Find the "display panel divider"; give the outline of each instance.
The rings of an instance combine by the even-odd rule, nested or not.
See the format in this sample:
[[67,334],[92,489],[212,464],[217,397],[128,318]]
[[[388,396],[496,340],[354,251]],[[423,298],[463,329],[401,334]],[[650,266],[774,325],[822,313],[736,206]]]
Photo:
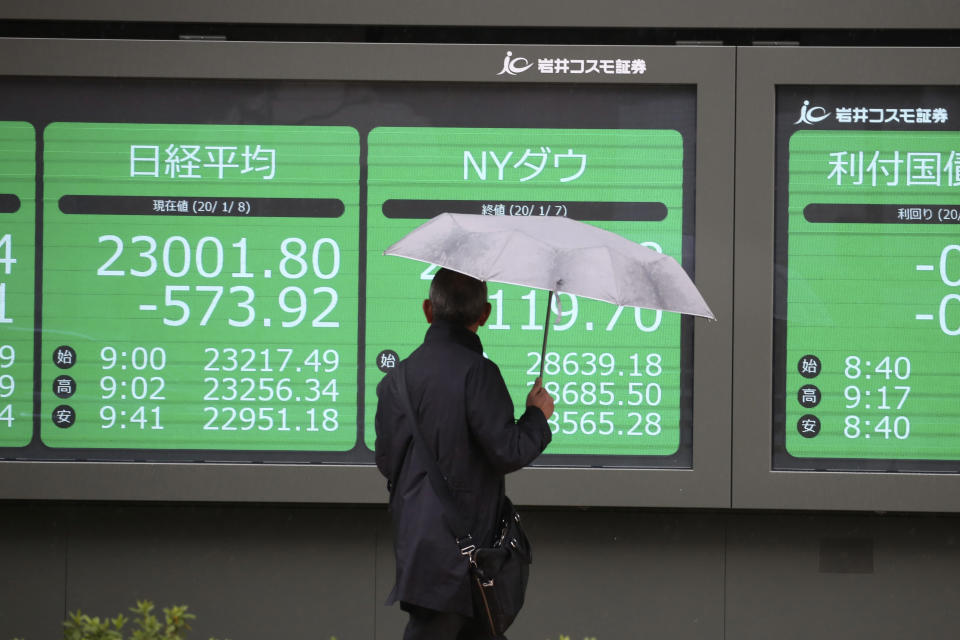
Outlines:
[[[930,370],[921,383],[899,381],[897,402],[887,402],[890,387],[877,383],[863,384],[871,372],[883,374],[886,366],[872,361],[868,372],[841,367],[868,364],[869,356],[853,355],[833,364],[841,385],[830,389],[832,406],[846,407],[847,417],[833,418],[829,428],[841,432],[839,440],[860,437],[862,453],[844,458],[805,457],[803,446],[784,450],[783,433],[775,431],[777,419],[785,430],[796,429],[807,439],[822,433],[819,419],[811,419],[827,402],[799,420],[781,415],[785,403],[795,413],[795,404],[817,407],[821,399],[817,384],[786,388],[773,369],[777,358],[792,380],[803,362],[786,361],[784,335],[791,330],[798,336],[807,327],[791,324],[787,309],[797,310],[797,295],[825,307],[813,323],[828,326],[835,320],[834,308],[799,281],[801,257],[790,271],[786,239],[785,217],[787,198],[786,139],[777,136],[777,95],[794,85],[854,96],[873,87],[876,96],[912,96],[907,104],[876,105],[852,101],[841,108],[794,95],[796,114],[780,120],[806,135],[793,138],[791,149],[807,149],[808,130],[829,129],[828,134],[857,128],[876,132],[870,158],[881,158],[882,142],[901,129],[933,141],[938,129],[955,129],[941,112],[940,120],[924,119],[941,86],[953,90],[960,49],[778,48],[738,48],[735,273],[735,311],[733,381],[733,508],[906,511],[957,511],[960,507],[960,461],[918,462],[878,461],[875,445],[884,437],[893,445],[907,441],[907,411],[932,400],[918,396],[906,403],[910,385],[933,384]],[[824,222],[843,231],[871,230],[876,240],[864,240],[864,246],[875,246],[895,233],[908,233],[907,227],[883,223],[889,216],[878,190],[897,183],[892,172],[881,180],[858,182],[864,189],[835,202],[877,203],[853,209],[834,208],[826,219],[814,208],[792,213],[795,221]],[[904,354],[919,347],[909,328],[899,338],[875,333],[873,350],[893,349]],[[864,279],[854,297],[866,299],[870,292],[891,282],[891,274],[875,270],[872,278]],[[912,324],[914,297],[896,294],[889,306],[904,305]],[[794,177],[797,191],[821,177],[809,172]],[[935,192],[918,190],[913,183],[918,204],[937,197]],[[921,154],[911,147],[892,157],[906,163],[908,151],[919,162]],[[900,377],[908,380],[910,359],[903,355]],[[858,121],[846,118],[846,108],[867,114]],[[841,278],[833,268],[809,278]],[[855,213],[865,225],[843,227]],[[789,301],[774,298],[788,283]],[[959,198],[948,195],[944,205],[956,206]],[[957,371],[943,374],[945,383],[957,378]],[[957,414],[929,418],[948,423]],[[850,242],[823,249],[838,252]],[[864,138],[860,133],[846,137],[848,142]],[[897,424],[901,431],[885,431],[887,425]],[[833,149],[836,158],[848,147]],[[883,110],[885,123],[874,119]],[[907,254],[916,263],[925,261]]]

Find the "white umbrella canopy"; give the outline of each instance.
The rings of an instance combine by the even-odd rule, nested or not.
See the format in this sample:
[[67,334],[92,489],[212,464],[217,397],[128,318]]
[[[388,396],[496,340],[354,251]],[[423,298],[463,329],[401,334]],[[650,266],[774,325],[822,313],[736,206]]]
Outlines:
[[386,250],[384,254],[404,257],[445,267],[483,280],[532,287],[555,292],[559,291],[619,305],[683,313],[716,319],[689,276],[674,259],[607,231],[564,217],[481,216],[468,214],[444,213],[419,226]]
[[[594,226],[563,217],[531,216],[481,216],[470,214],[443,213],[421,225],[385,250],[383,254],[403,257],[437,265],[486,281],[532,287],[549,291],[543,345],[545,354],[552,295],[559,291],[618,305],[682,313],[716,319],[692,281],[675,259]],[[541,377],[544,360],[541,356]]]

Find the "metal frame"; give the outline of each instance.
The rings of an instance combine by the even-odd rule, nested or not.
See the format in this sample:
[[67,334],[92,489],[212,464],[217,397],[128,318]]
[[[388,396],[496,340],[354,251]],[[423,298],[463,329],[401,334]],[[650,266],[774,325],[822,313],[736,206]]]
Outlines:
[[299,0],[275,0],[267,4],[254,0],[235,0],[227,4],[210,0],[171,0],[165,3],[133,2],[126,0],[96,0],[79,3],[68,0],[47,0],[43,2],[11,2],[0,10],[0,19],[251,24],[320,25],[386,25],[505,27],[724,28],[917,29],[948,29],[960,27],[960,8],[956,4],[934,0],[889,0],[879,3],[875,0],[850,0],[840,3],[824,0],[789,3],[772,3],[765,0],[727,0],[715,3],[687,0],[664,3],[602,0],[586,3],[575,0],[527,0],[521,3],[499,0],[483,3],[445,2],[441,0],[425,0],[415,3],[362,0],[351,2],[303,2]]
[[[586,75],[562,80],[595,83],[687,84],[697,86],[696,280],[720,321],[696,320],[694,332],[694,451],[693,470],[529,468],[510,476],[510,491],[518,504],[608,506],[728,507],[730,503],[730,372],[732,328],[733,167],[729,160],[734,144],[734,49],[718,47],[615,47],[460,45],[418,45],[236,42],[0,39],[0,76],[173,78],[486,82],[557,82],[556,76],[498,76],[506,50],[528,57],[644,58],[649,68],[644,75]],[[384,480],[373,465],[291,464],[60,462],[10,461],[0,463],[0,499],[139,500],[380,503],[387,499]]]
[[847,509],[853,510],[960,511],[960,475],[946,474],[807,471],[771,471],[772,443],[774,224],[775,93],[777,84],[846,85],[956,85],[960,49],[747,48],[738,50],[737,129],[735,267],[735,316],[734,341],[737,346],[733,369],[733,508]]

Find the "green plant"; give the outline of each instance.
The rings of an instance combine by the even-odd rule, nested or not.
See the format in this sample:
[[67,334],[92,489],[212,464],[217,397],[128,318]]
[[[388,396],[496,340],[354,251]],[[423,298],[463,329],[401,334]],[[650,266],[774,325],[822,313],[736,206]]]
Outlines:
[[[188,621],[195,619],[195,615],[187,612],[188,606],[174,606],[163,609],[164,620],[162,623],[153,613],[155,606],[150,600],[137,601],[136,606],[130,608],[131,613],[137,614],[133,622],[140,627],[134,630],[127,640],[184,640],[186,631],[191,630]],[[92,617],[78,610],[68,614],[68,618],[64,623],[64,640],[124,640],[123,629],[129,619],[122,614],[102,620],[98,617]],[[330,640],[337,640],[336,636],[330,636]],[[24,640],[21,638],[14,638],[11,640]]]
[[[136,627],[126,639],[131,640],[185,640],[186,632],[190,630],[189,621],[194,620],[196,615],[188,613],[186,606],[171,606],[162,610],[163,616],[162,622],[154,613],[155,604],[147,599],[136,603],[130,610],[134,615],[133,622]],[[64,624],[64,640],[125,640],[124,627],[131,620],[121,613],[113,618],[92,617],[78,610],[69,614]]]

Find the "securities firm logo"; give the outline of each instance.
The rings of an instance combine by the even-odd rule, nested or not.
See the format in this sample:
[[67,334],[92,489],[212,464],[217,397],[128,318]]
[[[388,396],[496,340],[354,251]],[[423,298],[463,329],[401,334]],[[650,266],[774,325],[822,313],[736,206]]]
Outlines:
[[507,51],[503,63],[503,69],[496,75],[509,75],[513,76],[518,75],[535,66],[526,59],[528,58],[520,57],[519,56],[514,59],[512,51]]
[[517,76],[531,71],[541,75],[641,75],[647,71],[647,62],[643,59],[599,59],[568,57],[546,57],[533,60],[520,55],[516,55],[511,51],[507,51],[503,59],[501,70],[495,75],[502,76]]
[[860,106],[836,106],[832,112],[820,106],[810,106],[810,100],[804,100],[799,112],[799,119],[793,125],[815,125],[831,117],[837,124],[865,124],[869,125],[888,124],[929,125],[943,125],[949,121],[949,110],[945,107]]
[[805,124],[812,125],[821,122],[832,114],[822,107],[818,106],[810,107],[810,100],[804,100],[800,110],[800,118],[793,124]]

